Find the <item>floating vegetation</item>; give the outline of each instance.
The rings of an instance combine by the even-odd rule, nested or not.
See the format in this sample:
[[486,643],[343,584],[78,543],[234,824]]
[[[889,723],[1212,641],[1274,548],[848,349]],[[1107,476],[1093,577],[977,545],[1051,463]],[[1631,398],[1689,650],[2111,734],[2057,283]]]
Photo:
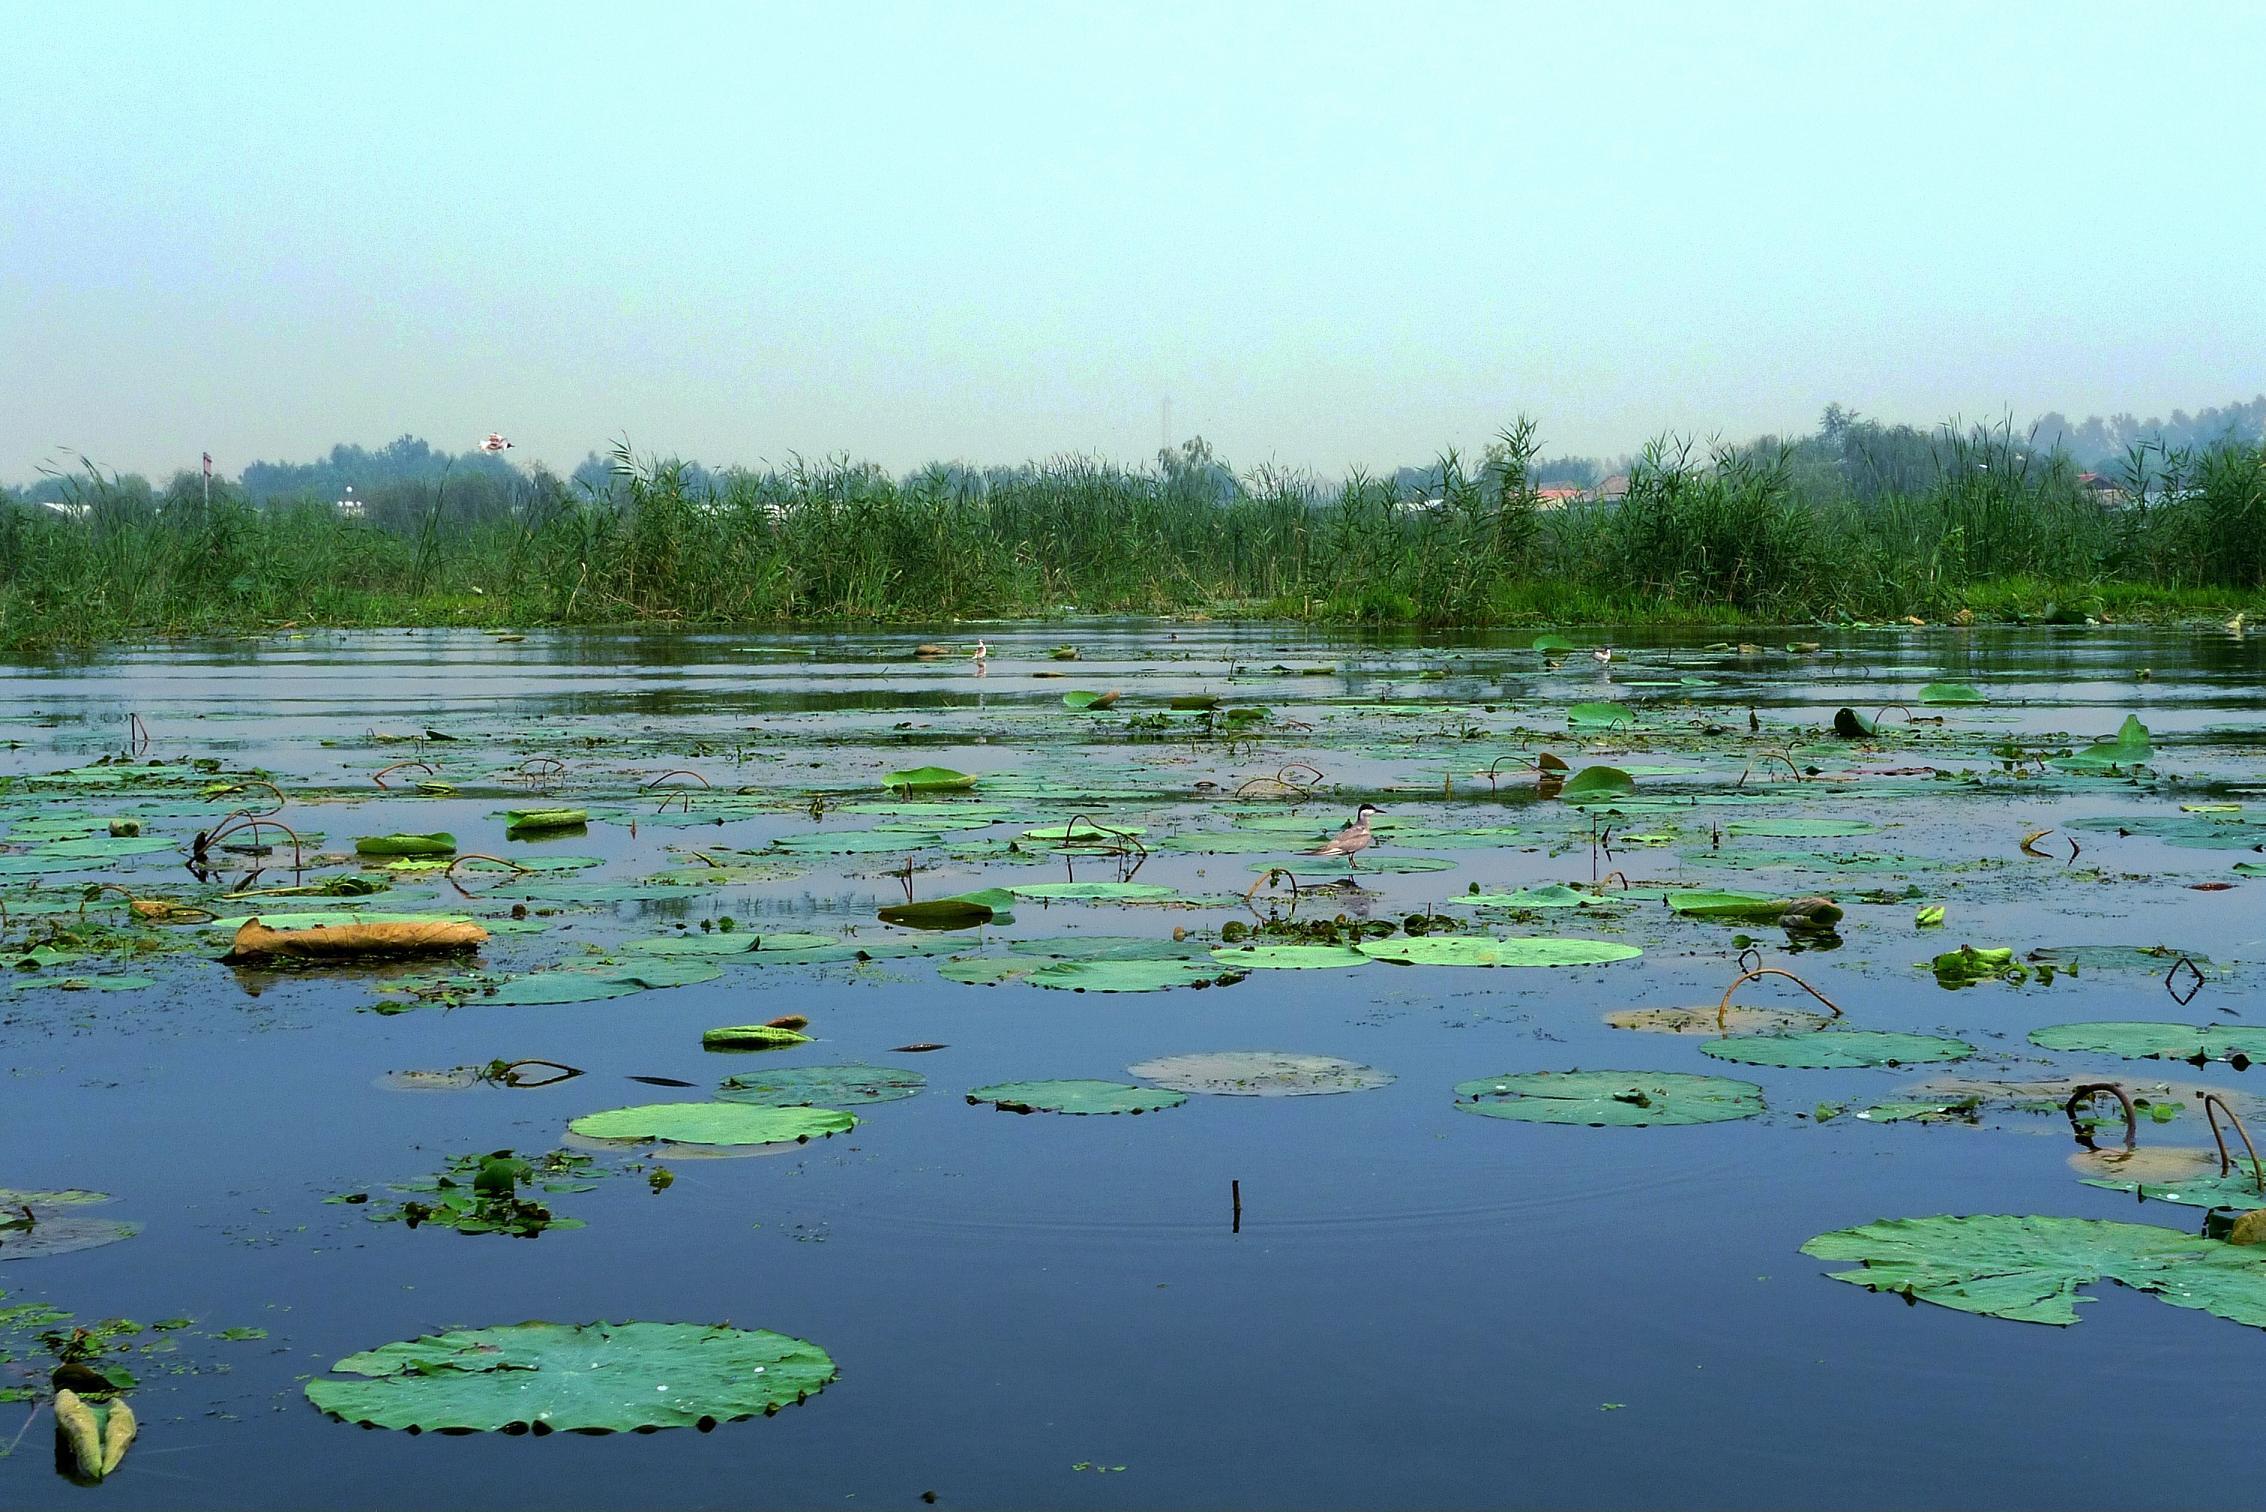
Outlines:
[[568,1124],[569,1132],[591,1140],[633,1143],[675,1143],[712,1146],[751,1146],[805,1142],[848,1131],[860,1122],[854,1115],[832,1109],[798,1106],[771,1106],[728,1101],[653,1104],[609,1110],[576,1118]]
[[1553,967],[1607,964],[1639,958],[1643,953],[1639,947],[1617,942],[1567,938],[1494,938],[1482,936],[1444,935],[1365,941],[1355,948],[1368,957],[1402,965],[1477,967]]
[[723,1080],[715,1094],[719,1100],[782,1107],[843,1107],[898,1100],[917,1095],[927,1084],[922,1074],[900,1068],[851,1064],[783,1067],[734,1075]]
[[1140,1114],[1179,1106],[1187,1100],[1187,1092],[1108,1081],[1071,1079],[995,1083],[973,1089],[966,1094],[966,1102],[1016,1113],[1046,1112],[1073,1115]]
[[1702,1054],[1746,1064],[1795,1069],[1878,1067],[1960,1060],[1974,1054],[1974,1047],[1960,1040],[1939,1036],[1832,1028],[1807,1032],[1731,1036],[1700,1046]]
[[1571,1071],[1510,1074],[1458,1083],[1454,1089],[1458,1111],[1512,1121],[1611,1127],[1634,1127],[1722,1122],[1755,1117],[1766,1110],[1758,1085],[1725,1077],[1666,1072]]
[[84,1210],[112,1201],[108,1194],[82,1190],[30,1191],[0,1189],[0,1261],[59,1255],[100,1247],[134,1237],[141,1229],[141,1224],[98,1216]]
[[1358,1063],[1326,1056],[1270,1051],[1221,1051],[1180,1055],[1146,1061],[1127,1068],[1130,1074],[1160,1086],[1183,1092],[1210,1095],[1271,1097],[1320,1095],[1373,1089],[1393,1082],[1392,1074]]
[[2241,1067],[2266,1057],[2266,1026],[2216,1024],[2199,1026],[2153,1021],[2100,1021],[2043,1026],[2029,1034],[2030,1042],[2044,1049],[2101,1053],[2132,1059],[2185,1060],[2199,1065],[2218,1059]]

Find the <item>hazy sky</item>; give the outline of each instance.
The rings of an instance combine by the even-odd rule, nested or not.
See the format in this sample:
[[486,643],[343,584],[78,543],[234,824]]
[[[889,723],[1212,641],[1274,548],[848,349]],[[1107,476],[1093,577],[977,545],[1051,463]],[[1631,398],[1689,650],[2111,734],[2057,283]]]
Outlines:
[[1167,393],[1176,437],[1200,432],[1238,464],[1388,465],[1479,442],[1522,408],[1539,416],[1552,451],[1618,451],[1665,427],[1734,436],[1810,424],[1829,399],[1890,419],[2197,407],[2266,388],[2266,4],[2045,4],[1253,4],[377,5],[0,3],[11,81],[0,117],[0,477],[19,479],[67,445],[120,468],[164,473],[211,449],[223,470],[413,431],[454,449],[500,427],[532,458],[567,466],[608,436],[718,462],[845,449],[899,467],[937,456],[1009,461],[1075,449],[1135,460],[1154,451]]

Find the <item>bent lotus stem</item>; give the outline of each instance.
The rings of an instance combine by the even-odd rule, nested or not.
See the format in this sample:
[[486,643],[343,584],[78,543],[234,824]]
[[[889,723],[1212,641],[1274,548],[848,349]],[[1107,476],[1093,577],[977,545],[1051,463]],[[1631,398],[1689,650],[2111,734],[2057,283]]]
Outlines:
[[1830,1009],[1836,1017],[1843,1016],[1842,1008],[1813,986],[1796,974],[1781,968],[1763,966],[1741,973],[1727,988],[1719,1004],[1718,1015],[1718,1031],[1726,1031],[1728,1010],[1737,989],[1746,983],[1767,976],[1777,976],[1793,981],[1812,997]]
[[129,725],[130,750],[137,754],[146,751],[152,743],[152,738],[145,723],[137,713],[129,712]]
[[273,806],[262,810],[237,809],[234,813],[256,818],[267,818],[281,811],[288,801],[285,795],[274,783],[260,779],[246,779],[229,785],[207,795],[209,800],[238,795],[249,789],[256,788],[264,789],[273,796]]
[[[532,1088],[550,1085],[585,1074],[581,1069],[550,1060],[539,1058],[525,1058],[491,1065],[484,1079],[506,1086],[517,1088]],[[519,1075],[521,1069],[530,1067],[547,1070],[553,1074],[531,1078]]]
[[1270,887],[1279,879],[1287,882],[1291,890],[1293,910],[1302,889],[1294,873],[1283,867],[1272,867],[1248,887],[1245,897],[1246,904],[1256,916],[1265,918],[1256,901],[1261,890]]
[[202,862],[207,851],[227,836],[238,833],[249,833],[253,844],[260,844],[260,831],[263,827],[280,831],[291,838],[294,849],[294,871],[304,870],[301,839],[291,827],[263,814],[238,809],[224,817],[213,829],[198,836],[194,848],[194,858]]
[[2074,1088],[2065,1103],[2065,1112],[2075,1129],[2079,1130],[2079,1138],[2090,1147],[2090,1140],[2083,1132],[2078,1123],[2078,1108],[2093,1096],[2105,1093],[2112,1095],[2120,1105],[2126,1125],[2124,1148],[2129,1152],[2137,1147],[2137,1119],[2135,1107],[2129,1095],[2120,1084],[2107,1082],[2084,1084]]
[[[644,785],[643,790],[649,792],[662,783],[677,777],[689,778],[705,789],[712,786],[705,777],[688,769],[672,769],[656,776]],[[683,812],[690,814],[690,789],[664,796],[656,812],[665,812],[670,801],[680,801]]]
[[481,861],[493,863],[509,869],[514,876],[524,874],[533,869],[505,858],[485,853],[462,853],[453,858],[443,872],[443,876],[462,896],[469,897],[475,896],[455,876],[457,867],[468,861]]
[[2233,1109],[2215,1092],[2205,1092],[2201,1099],[2220,1158],[2220,1174],[2223,1178],[2232,1170],[2232,1162],[2218,1124],[2217,1113],[2223,1112],[2240,1137],[2250,1157],[2254,1183],[2262,1195],[2266,1195],[2266,1166],[2262,1164],[2245,1126]]
[[1891,710],[1902,713],[1909,723],[1913,715],[1908,707],[1900,703],[1884,705],[1876,711],[1875,720],[1876,727]]
[[537,756],[524,759],[516,769],[516,775],[535,785],[540,785],[563,774],[566,770],[566,764],[558,758],[547,756]]
[[429,776],[437,776],[436,770],[429,764],[420,760],[410,759],[391,764],[380,769],[372,775],[373,782],[382,789],[388,788],[384,779],[389,773],[412,768],[422,771]]
[[[2202,972],[2192,959],[2183,954],[2167,971],[2163,982],[2167,991],[2179,1005],[2184,1007],[2197,996],[2207,980]],[[2182,966],[2186,967],[2192,979],[2184,996],[2173,983]]]
[[1237,788],[1233,796],[1240,798],[1255,795],[1253,790],[1263,784],[1270,785],[1266,791],[1267,796],[1289,796],[1301,801],[1311,796],[1325,779],[1323,771],[1309,763],[1297,762],[1280,767],[1274,775],[1248,779]]

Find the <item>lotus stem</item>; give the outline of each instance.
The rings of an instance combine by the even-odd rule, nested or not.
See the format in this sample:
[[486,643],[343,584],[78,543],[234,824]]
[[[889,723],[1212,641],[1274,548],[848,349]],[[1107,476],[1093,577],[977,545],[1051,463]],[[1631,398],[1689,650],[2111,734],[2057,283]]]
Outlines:
[[[2184,1007],[2198,995],[2207,980],[2200,969],[2191,958],[2183,954],[2167,971],[2163,982],[2167,991],[2179,1005]],[[2184,997],[2174,985],[2174,980],[2183,965],[2192,974],[2193,980]]]
[[1719,1004],[1718,1015],[1718,1027],[1720,1032],[1727,1032],[1727,1015],[1734,993],[1743,984],[1767,976],[1783,977],[1794,982],[1815,999],[1829,1008],[1836,1017],[1843,1016],[1843,1010],[1829,998],[1795,973],[1776,967],[1762,966],[1742,973],[1727,988]]
[[251,788],[263,788],[273,796],[274,802],[272,807],[259,811],[240,809],[233,812],[256,818],[266,818],[280,812],[289,800],[274,783],[260,779],[246,779],[228,785],[208,795],[208,800],[237,795]]
[[2251,1160],[2254,1182],[2262,1196],[2266,1194],[2266,1165],[2262,1165],[2247,1129],[2237,1114],[2216,1092],[2205,1092],[2201,1099],[2220,1158],[2220,1174],[2222,1178],[2232,1170],[2232,1163],[2215,1115],[2223,1111],[2242,1140]]
[[383,779],[389,774],[403,769],[414,768],[421,770],[429,776],[437,776],[436,770],[429,764],[420,760],[410,759],[391,764],[380,769],[372,775],[372,779],[379,788],[384,789],[388,786]]
[[[2104,1092],[2113,1095],[2121,1107],[2126,1126],[2124,1148],[2129,1151],[2137,1147],[2137,1119],[2135,1107],[2129,1095],[2119,1083],[2099,1082],[2081,1085],[2073,1089],[2065,1104],[2065,1113],[2071,1121],[2073,1128],[2078,1128],[2078,1107],[2087,1100]],[[2080,1132],[2081,1140],[2086,1137]]]

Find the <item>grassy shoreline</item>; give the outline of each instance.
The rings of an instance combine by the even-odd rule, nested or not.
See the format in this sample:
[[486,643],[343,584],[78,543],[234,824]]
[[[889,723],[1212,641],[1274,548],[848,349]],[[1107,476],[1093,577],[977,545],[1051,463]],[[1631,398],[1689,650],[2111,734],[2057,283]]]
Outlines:
[[0,654],[23,655],[152,635],[249,632],[286,626],[725,627],[921,624],[1082,614],[1184,615],[1424,628],[1619,624],[1718,627],[1950,621],[2218,620],[2266,609],[2266,447],[2228,447],[2166,485],[2107,509],[2063,466],[2038,469],[1989,435],[1956,452],[1933,481],[1861,501],[1807,490],[1784,450],[1650,451],[1614,501],[1550,508],[1530,479],[1531,437],[1515,431],[1474,471],[1449,452],[1421,491],[1360,477],[1328,489],[1306,479],[1166,469],[1145,473],[1074,459],[989,475],[939,467],[903,480],[849,462],[695,481],[682,466],[621,460],[614,490],[590,494],[540,474],[476,513],[441,487],[412,486],[354,519],[319,501],[255,507],[227,495],[128,499],[93,477],[65,513],[0,497]]

